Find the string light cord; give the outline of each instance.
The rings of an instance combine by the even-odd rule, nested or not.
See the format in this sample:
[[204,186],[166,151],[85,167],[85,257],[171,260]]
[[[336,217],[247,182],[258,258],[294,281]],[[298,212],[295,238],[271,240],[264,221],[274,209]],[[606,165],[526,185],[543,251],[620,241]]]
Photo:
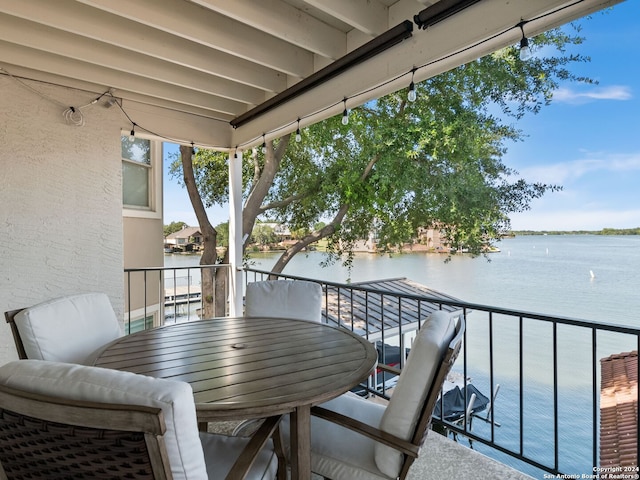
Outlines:
[[[521,25],[539,20],[575,6],[585,1],[583,0],[577,0],[572,3],[540,15],[529,20],[522,20],[517,24],[493,35],[474,44],[420,65],[412,67],[412,69],[407,72],[400,74],[381,83],[335,102],[314,112],[299,118],[277,129],[265,133],[271,136],[281,131],[285,131],[294,125],[299,125],[301,120],[319,115],[326,111],[333,109],[341,104],[346,105],[346,100],[350,100],[357,99],[396,81],[407,76],[412,80],[417,71],[449,59],[485,44],[513,30],[519,30]],[[240,150],[244,146],[256,143],[265,134],[263,134],[239,145]]]
[[[236,146],[235,150],[241,150],[248,145],[255,144],[261,138],[266,143],[266,136],[277,136],[279,132],[289,130],[293,125],[297,125],[297,132],[300,128],[301,120],[317,116],[342,104],[346,107],[347,100],[357,99],[407,76],[412,82],[416,71],[441,62],[466,52],[491,41],[515,29],[520,29],[521,25],[538,20],[575,6],[585,1],[578,0],[574,2],[528,20],[522,20],[517,24],[476,43],[418,66],[413,66],[412,69],[353,95],[342,99],[290,122],[276,129],[264,133]],[[0,71],[6,74],[15,81],[45,99],[65,108],[62,115],[68,123],[79,126],[84,125],[84,117],[82,110],[97,103],[103,96],[109,96],[117,100],[111,89],[85,105],[78,107],[70,107],[40,92],[13,75],[0,65]],[[121,102],[115,101],[121,112],[134,127],[151,135],[181,145],[184,141],[154,132],[135,122],[122,106]],[[223,151],[230,151],[235,149],[217,145],[210,145],[202,144],[196,146]],[[223,120],[213,119],[219,121]]]

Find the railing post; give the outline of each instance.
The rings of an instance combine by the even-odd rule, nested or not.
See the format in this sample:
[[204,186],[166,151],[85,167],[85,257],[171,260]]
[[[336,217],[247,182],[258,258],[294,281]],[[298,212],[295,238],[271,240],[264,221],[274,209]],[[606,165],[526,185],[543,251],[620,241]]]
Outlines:
[[229,153],[229,206],[230,210],[229,231],[229,262],[231,266],[228,279],[229,289],[229,316],[241,316],[243,313],[243,306],[242,295],[243,287],[242,256],[244,240],[242,226],[242,152],[237,150]]

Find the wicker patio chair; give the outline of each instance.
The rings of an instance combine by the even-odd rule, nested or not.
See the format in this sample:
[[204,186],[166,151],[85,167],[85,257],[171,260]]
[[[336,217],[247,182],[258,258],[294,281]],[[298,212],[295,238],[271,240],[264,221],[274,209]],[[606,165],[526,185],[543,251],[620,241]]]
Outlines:
[[280,417],[271,417],[264,422],[259,432],[249,440],[198,432],[192,390],[187,383],[153,378],[109,369],[35,360],[19,360],[0,367],[0,478],[9,480],[62,478],[75,480],[90,479],[233,479],[271,480],[275,478],[278,463],[269,440],[279,421]]

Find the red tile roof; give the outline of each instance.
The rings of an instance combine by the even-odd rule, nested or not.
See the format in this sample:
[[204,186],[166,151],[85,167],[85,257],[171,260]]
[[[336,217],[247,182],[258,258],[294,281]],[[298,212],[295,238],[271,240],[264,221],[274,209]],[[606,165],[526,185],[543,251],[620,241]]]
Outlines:
[[638,351],[613,355],[601,360],[600,429],[600,466],[604,468],[638,466]]

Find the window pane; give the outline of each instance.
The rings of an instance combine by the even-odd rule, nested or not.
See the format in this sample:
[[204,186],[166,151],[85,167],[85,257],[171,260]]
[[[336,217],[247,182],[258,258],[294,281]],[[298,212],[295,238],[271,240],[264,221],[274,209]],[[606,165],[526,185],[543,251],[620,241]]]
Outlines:
[[148,165],[151,163],[150,148],[151,143],[150,140],[135,138],[131,141],[130,137],[122,136],[121,135],[122,158]]
[[150,169],[145,166],[123,161],[122,166],[123,192],[123,204],[128,206],[145,207],[149,207],[149,175]]
[[147,316],[149,317],[132,320],[129,324],[128,334],[132,334],[140,331],[147,330],[153,328],[153,316]]

